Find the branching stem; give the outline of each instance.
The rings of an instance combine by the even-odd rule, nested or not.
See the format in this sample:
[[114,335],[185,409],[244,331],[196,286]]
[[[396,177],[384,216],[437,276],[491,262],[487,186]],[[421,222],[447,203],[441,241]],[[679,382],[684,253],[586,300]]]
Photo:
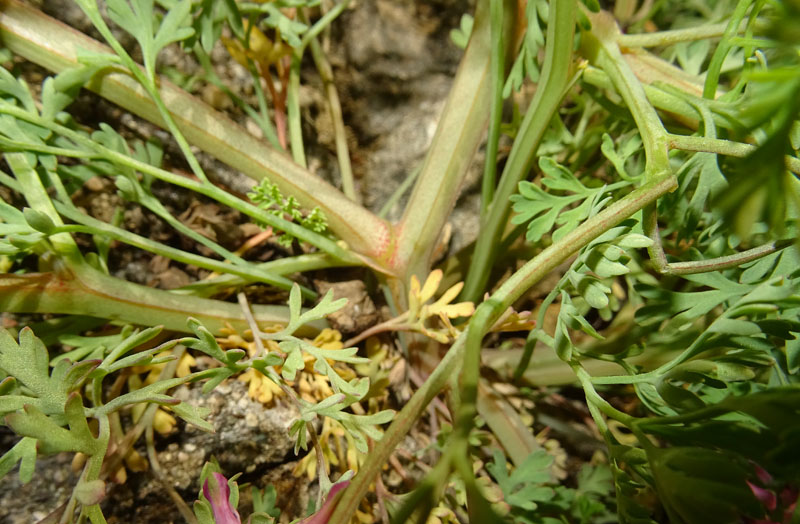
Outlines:
[[[757,146],[749,144],[720,139],[703,137],[689,136],[670,134],[668,137],[668,144],[671,149],[678,149],[687,151],[706,152],[741,158],[745,157],[756,151]],[[797,175],[800,175],[800,160],[796,157],[785,155],[785,164],[788,170]]]
[[[723,23],[711,24],[688,28],[639,34],[622,34],[618,36],[617,43],[623,47],[658,47],[671,45],[677,43],[722,37],[729,25],[728,21]],[[747,23],[743,21],[739,24],[738,33],[745,29]]]

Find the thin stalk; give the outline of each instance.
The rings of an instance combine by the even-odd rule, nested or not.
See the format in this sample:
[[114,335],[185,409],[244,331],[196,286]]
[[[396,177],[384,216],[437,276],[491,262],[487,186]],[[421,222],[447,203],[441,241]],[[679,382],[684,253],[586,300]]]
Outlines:
[[544,334],[544,322],[546,313],[548,308],[559,295],[561,290],[568,278],[568,274],[565,274],[551,291],[540,304],[535,328],[531,330],[526,340],[521,357],[513,375],[513,381],[517,382],[521,379],[525,372],[528,368],[536,342],[540,339],[539,333]]
[[[711,138],[670,134],[668,137],[668,144],[671,149],[678,149],[687,151],[706,152],[741,158],[745,157],[756,151],[757,146],[749,144],[730,141],[722,139]],[[784,160],[786,168],[795,174],[800,175],[800,159],[792,156],[786,155]]]
[[651,426],[662,426],[683,424],[687,424],[698,421],[705,421],[736,410],[737,397],[733,396],[716,404],[709,405],[684,414],[677,415],[636,419],[635,427],[641,430],[645,430]]
[[742,264],[753,261],[776,252],[789,246],[794,245],[794,241],[772,242],[735,254],[705,260],[682,262],[668,263],[665,272],[666,274],[679,275],[684,275],[715,271],[719,271],[739,266]]
[[[57,202],[56,207],[62,215],[83,225],[59,227],[58,231],[69,232],[77,232],[104,236],[153,253],[180,263],[192,265],[205,269],[235,276],[247,283],[256,282],[261,282],[285,289],[290,289],[295,284],[292,280],[280,277],[264,271],[255,264],[239,265],[229,264],[167,246],[163,244],[95,219],[76,210]],[[301,290],[306,298],[315,299],[317,294],[311,289],[301,286]]]
[[[309,45],[311,41],[316,39],[348,6],[352,0],[342,0],[327,12],[304,33],[301,42],[301,47],[304,48]],[[307,20],[303,13],[300,13],[301,20],[307,24]]]
[[[188,141],[237,170],[256,180],[267,178],[276,183],[284,194],[295,196],[304,208],[320,207],[327,217],[330,230],[349,245],[350,249],[370,259],[388,259],[387,250],[391,249],[393,233],[390,225],[362,207],[354,203],[334,187],[294,163],[284,153],[273,150],[226,117],[162,78],[159,83],[162,101],[170,110],[178,126]],[[78,66],[76,50],[80,48],[91,52],[108,53],[109,49],[98,42],[53,20],[40,12],[15,0],[4,0],[3,9],[0,13],[0,37],[7,48],[29,60],[56,72]],[[113,102],[154,123],[163,126],[163,120],[153,102],[139,83],[127,75],[104,71],[86,86]]]
[[204,70],[206,80],[213,84],[227,95],[235,105],[245,112],[259,127],[264,135],[267,139],[272,147],[280,149],[280,145],[274,128],[269,117],[266,100],[260,81],[257,76],[254,80],[254,89],[256,93],[259,105],[259,112],[255,111],[250,105],[246,103],[223,82],[216,73],[211,62],[211,59],[199,43],[192,49],[195,55]]
[[[108,416],[97,416],[98,426],[98,436],[96,440],[97,452],[89,457],[81,480],[86,482],[97,480],[100,478],[105,457],[107,452],[110,439],[110,422]],[[88,515],[93,523],[97,524],[105,522],[99,503],[89,506],[83,506],[81,513]]]
[[[488,0],[480,0],[477,5],[472,33],[427,155],[403,216],[397,227],[398,235],[396,252],[391,259],[382,259],[407,281],[412,274],[423,280],[430,266],[432,253],[441,232],[454,206],[471,160],[482,140],[489,111],[486,101],[490,94],[491,61],[490,57],[491,37],[488,8]],[[516,11],[509,6],[506,10],[506,25],[511,23],[511,13]]]
[[[27,157],[24,153],[7,153],[3,156],[17,179],[19,192],[23,194],[30,207],[47,215],[56,226],[63,225],[61,218],[55,208],[37,172],[30,164]],[[58,233],[48,237],[48,241],[59,255],[76,264],[81,264],[83,260],[77,245],[71,235],[67,233]],[[0,172],[4,177],[11,179],[7,174]]]
[[502,234],[509,212],[510,196],[516,192],[518,184],[527,176],[535,159],[538,146],[565,93],[565,89],[569,83],[576,11],[575,0],[555,0],[550,5],[546,42],[545,57],[538,87],[524,118],[510,153],[488,214],[481,224],[481,228],[460,300],[477,302],[485,290],[491,268],[497,255],[496,241]]
[[[707,329],[698,336],[686,349],[671,360],[651,371],[634,375],[595,377],[591,379],[594,384],[636,384],[650,382],[656,379],[697,354],[698,350],[707,339],[714,334]],[[727,310],[718,318],[727,318],[727,312],[731,310]]]
[[[658,224],[658,216],[657,207],[654,203],[643,209],[643,216],[642,225],[644,233],[652,240],[652,243],[647,249],[652,262],[658,271],[663,273],[668,271],[669,264],[665,254]],[[703,128],[703,132],[706,138],[716,139],[717,135],[717,130],[710,110],[706,101],[702,99],[696,100],[684,95],[681,91],[675,94],[684,98],[702,117]],[[691,160],[697,160],[701,158],[701,155],[710,155],[707,153],[702,153]]]
[[490,0],[491,52],[491,66],[492,70],[490,80],[491,105],[486,150],[486,157],[482,182],[481,203],[481,217],[486,214],[493,199],[496,184],[497,158],[503,103],[503,87],[505,76],[505,52],[506,44],[503,23],[504,15],[503,11],[504,7],[502,0]]
[[[335,267],[347,267],[353,264],[340,261],[324,253],[308,254],[282,258],[255,265],[258,270],[268,272],[274,276],[282,276]],[[184,293],[199,296],[210,296],[223,290],[243,286],[253,281],[249,279],[227,273],[225,274],[204,279],[174,290],[173,293]]]
[[299,103],[300,71],[302,56],[301,51],[296,51],[291,58],[291,63],[289,71],[289,79],[287,89],[287,112],[289,135],[289,144],[292,157],[296,163],[304,168],[307,168],[306,158],[302,133],[301,113]]
[[[622,34],[617,37],[617,43],[622,47],[656,47],[672,45],[677,43],[722,37],[729,26],[729,22],[723,22],[723,23],[711,24],[695,27],[638,34]],[[748,24],[743,21],[738,26],[737,33],[743,30]]]
[[166,491],[170,498],[176,506],[181,515],[188,524],[198,524],[198,521],[193,512],[173,486],[168,483],[164,477],[163,471],[160,464],[154,442],[154,434],[152,425],[148,425],[146,429],[145,436],[146,447],[148,459],[154,477],[160,483],[162,488]]
[[[354,179],[340,101],[334,81],[332,68],[321,46],[317,37],[332,21],[340,15],[350,2],[350,0],[343,0],[325,14],[303,35],[301,48],[310,47],[313,60],[322,81],[331,120],[333,124],[336,150],[343,190],[344,194],[354,202],[359,202],[359,197],[355,190]],[[301,8],[298,12],[299,19],[305,23],[309,23],[305,13]]]
[[345,195],[355,202],[360,200],[355,190],[354,177],[352,169],[346,131],[343,120],[341,105],[333,76],[333,70],[322,49],[317,39],[312,39],[310,45],[311,53],[324,87],[329,113],[333,124],[335,144],[343,191]]
[[[177,232],[187,237],[197,243],[208,248],[222,258],[235,265],[243,266],[249,264],[243,258],[221,246],[216,242],[192,229],[173,216],[157,198],[150,194],[140,194],[135,197],[134,201],[149,210],[165,222]],[[62,202],[67,203],[72,203],[65,191],[61,196]],[[50,173],[51,180],[55,180],[59,178],[58,174]]]
[[381,218],[385,218],[394,206],[414,183],[421,171],[421,167],[414,167],[411,171],[383,205],[377,214]]
[[637,420],[636,417],[631,416],[616,409],[598,394],[591,379],[591,375],[578,363],[573,363],[571,366],[580,384],[584,390],[588,404],[596,406],[600,411],[608,417],[618,421],[629,427]]
[[405,322],[408,316],[408,312],[405,313],[373,326],[365,330],[343,343],[344,347],[352,347],[364,340],[380,333],[396,331],[405,331],[410,330],[414,327]]
[[715,50],[706,73],[706,77],[703,92],[703,97],[709,99],[714,99],[716,94],[719,79],[723,63],[733,45],[730,40],[738,31],[747,11],[753,2],[753,0],[739,0],[729,22],[722,36],[722,39]]

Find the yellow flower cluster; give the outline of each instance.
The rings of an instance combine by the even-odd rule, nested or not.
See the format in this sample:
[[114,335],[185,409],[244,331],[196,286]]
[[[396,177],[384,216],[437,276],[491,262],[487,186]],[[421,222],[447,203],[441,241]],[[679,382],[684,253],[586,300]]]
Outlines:
[[[318,402],[334,394],[327,376],[317,373],[314,369],[314,358],[310,355],[304,355],[305,368],[298,373],[294,382],[289,386],[295,386],[300,398],[310,402]],[[238,380],[248,384],[248,393],[250,397],[264,404],[270,404],[278,397],[283,396],[281,387],[259,371],[252,368],[238,376]],[[333,350],[343,349],[342,336],[339,331],[327,328],[321,331],[311,343],[320,349]],[[251,356],[255,354],[256,348],[255,343],[231,332],[225,339],[219,340],[220,346],[226,349],[237,348],[246,349]],[[353,370],[336,362],[335,367],[338,373],[346,380],[350,380],[356,376]],[[268,351],[281,352],[275,341],[264,341],[265,347]],[[244,335],[248,336],[249,332]]]
[[[419,332],[442,343],[448,343],[458,336],[459,330],[454,327],[450,320],[455,318],[471,316],[474,312],[475,308],[472,302],[451,303],[458,295],[463,287],[463,282],[459,282],[445,291],[440,298],[431,304],[426,303],[432,299],[443,279],[443,271],[438,269],[431,272],[422,286],[416,276],[411,276],[410,287],[408,296],[409,304],[407,315],[407,322],[411,330]],[[430,327],[426,325],[427,319],[438,319],[442,327]]]

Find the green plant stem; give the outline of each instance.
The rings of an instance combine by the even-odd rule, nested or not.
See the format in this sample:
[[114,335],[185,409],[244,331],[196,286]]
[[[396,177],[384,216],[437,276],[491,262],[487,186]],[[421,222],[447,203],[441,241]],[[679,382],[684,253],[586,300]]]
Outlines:
[[[482,338],[505,310],[528,289],[584,246],[607,230],[651,203],[664,194],[675,189],[676,182],[673,176],[666,176],[646,183],[585,222],[557,242],[548,247],[514,274],[486,301],[479,306],[472,318],[467,331],[459,336],[422,387],[416,392],[396,417],[381,439],[376,445],[337,505],[328,524],[346,524],[354,513],[372,483],[398,443],[402,440],[431,400],[441,391],[463,364],[461,413],[457,420],[472,420],[468,412],[475,409],[481,344]],[[473,397],[464,399],[469,393]],[[466,366],[473,366],[468,372]]]
[[703,97],[709,99],[714,99],[716,94],[720,75],[723,63],[728,53],[733,46],[730,40],[738,31],[748,9],[754,0],[739,0],[728,24],[722,36],[722,39],[715,50],[706,73],[705,83],[703,90]]
[[[686,424],[697,421],[708,420],[732,411],[731,407],[727,406],[727,401],[724,400],[716,404],[706,406],[688,413],[678,415],[649,418],[643,418],[636,421],[635,426],[641,430],[645,430],[651,426],[660,426],[669,425]],[[729,398],[735,406],[737,397],[733,396]]]
[[440,500],[441,492],[449,476],[451,464],[451,458],[455,454],[450,447],[433,469],[430,470],[403,502],[399,509],[394,514],[391,523],[396,524],[405,524],[415,517],[415,522],[427,522],[431,511],[436,501]]
[[[490,97],[491,53],[491,35],[489,19],[489,0],[480,0],[477,5],[472,33],[431,144],[403,216],[396,228],[398,233],[396,253],[388,263],[408,282],[412,274],[424,281],[431,263],[430,259],[440,234],[454,206],[471,160],[483,138],[485,124],[489,115],[489,108],[486,100]],[[510,2],[506,10],[505,27],[510,27],[513,10]]]
[[481,222],[481,228],[460,300],[477,302],[485,290],[491,268],[497,255],[495,247],[496,239],[501,237],[509,214],[510,196],[516,192],[518,184],[526,177],[533,164],[540,141],[559,105],[569,83],[576,11],[577,7],[574,0],[555,0],[550,4],[544,63],[536,92],[527,111],[513,145],[487,216]]
[[[259,282],[269,284],[284,289],[291,289],[294,281],[280,277],[265,271],[255,264],[241,265],[234,265],[200,256],[170,247],[97,220],[66,206],[56,205],[60,212],[66,217],[77,222],[83,222],[83,226],[66,226],[59,228],[59,231],[70,232],[77,232],[105,236],[178,262],[238,277],[238,281],[246,283]],[[301,285],[301,290],[306,298],[314,299],[317,295],[314,291]]]
[[486,150],[486,155],[481,194],[481,216],[486,214],[494,197],[497,167],[497,156],[500,133],[500,127],[502,119],[503,97],[502,93],[505,76],[505,52],[506,44],[503,23],[504,15],[503,11],[504,7],[502,0],[490,0],[491,59],[491,66],[492,70],[490,80],[491,105]]
[[[129,200],[144,207],[160,218],[180,234],[184,235],[197,243],[206,247],[219,256],[233,264],[244,265],[248,264],[244,259],[220,245],[216,242],[192,229],[173,216],[159,200],[144,189],[133,176],[128,179],[135,195]],[[60,173],[48,172],[51,183],[56,188],[62,202],[66,205],[71,205],[71,200],[61,182]],[[106,169],[102,166],[99,170],[113,178],[119,175],[114,168]]]
[[307,168],[307,164],[302,133],[301,116],[299,101],[300,71],[302,56],[297,50],[291,57],[286,103],[287,107],[287,115],[289,134],[289,142],[293,160],[303,168]]
[[216,242],[192,229],[173,216],[156,198],[145,198],[138,202],[165,222],[177,232],[184,235],[198,244],[206,247],[233,265],[244,266],[249,264],[244,259],[220,245]]
[[[322,80],[330,117],[333,125],[335,143],[343,193],[354,202],[360,202],[359,195],[356,193],[345,126],[340,102],[333,75],[333,70],[316,36],[335,19],[346,7],[350,0],[344,0],[329,11],[303,36],[303,46],[308,45],[319,75]],[[307,23],[307,18],[303,10],[299,10],[300,20]]]
[[[89,457],[80,482],[87,482],[100,479],[103,464],[110,439],[110,421],[108,415],[102,415],[97,417],[98,423],[98,436],[96,440],[98,449],[98,452]],[[93,505],[82,508],[81,515],[87,514],[93,524],[98,524],[106,522],[98,503]]]
[[[341,0],[316,21],[303,35],[301,39],[301,47],[305,48],[322,33],[325,29],[329,27],[334,20],[339,17],[350,4],[353,0]],[[305,13],[298,13],[301,19],[305,23],[309,23]]]
[[[695,27],[639,34],[622,34],[617,37],[617,43],[623,47],[656,47],[672,45],[676,43],[715,38],[723,36],[729,26],[729,22],[711,24]],[[742,31],[748,25],[744,22],[740,22],[737,32]]]
[[738,266],[745,263],[753,261],[778,251],[794,243],[790,241],[781,243],[771,242],[736,254],[699,261],[668,263],[666,270],[666,274],[683,275],[714,271],[719,271]]
[[[608,417],[618,421],[630,427],[635,422],[636,418],[626,414],[616,409],[598,394],[593,384],[591,375],[578,363],[574,361],[571,366],[581,386],[584,390],[588,404],[593,405]],[[598,417],[593,417],[596,421]]]
[[535,328],[531,330],[526,340],[520,360],[513,374],[513,380],[516,382],[523,376],[528,367],[537,341],[541,338],[539,334],[544,334],[544,322],[546,313],[548,308],[559,295],[561,289],[567,280],[568,276],[566,273],[540,304]]
[[[104,318],[147,326],[162,325],[167,329],[182,332],[190,332],[185,320],[190,316],[197,318],[213,333],[220,334],[226,326],[242,332],[248,328],[237,306],[226,302],[178,294],[139,285],[111,277],[84,265],[70,270],[58,264],[56,273],[0,274],[0,311],[11,312],[73,314]],[[280,324],[285,325],[288,321],[288,309],[282,306],[255,305],[254,310],[257,320],[264,325]],[[308,334],[312,335],[325,327],[326,323],[318,322],[309,326]]]
[[391,195],[378,212],[378,216],[381,218],[385,218],[389,213],[397,202],[402,198],[409,188],[413,185],[421,171],[421,167],[414,167],[408,174],[403,181]]
[[[678,149],[687,151],[706,152],[741,158],[745,157],[756,151],[757,147],[753,145],[744,143],[734,142],[722,139],[711,138],[670,134],[668,137],[668,144],[671,149]],[[800,176],[800,159],[787,155],[785,155],[785,164],[787,169]]]
[[[352,265],[334,258],[324,253],[308,254],[281,258],[271,261],[255,265],[256,269],[267,272],[274,276],[282,276],[316,270],[337,267],[346,267]],[[242,286],[251,282],[251,279],[231,274],[226,269],[226,274],[201,280],[174,290],[173,293],[184,293],[199,296],[208,296],[213,295],[223,290]]]
[[254,81],[253,87],[256,92],[259,105],[259,112],[254,109],[235,93],[220,79],[215,70],[208,55],[198,42],[193,48],[193,52],[198,61],[203,68],[205,75],[205,79],[222,91],[230,98],[233,103],[243,111],[257,124],[273,148],[280,149],[280,145],[274,128],[269,117],[266,100],[260,81]]
[[667,144],[667,133],[655,110],[648,100],[644,89],[623,57],[616,42],[620,30],[607,11],[588,15],[592,24],[592,33],[583,33],[582,52],[592,63],[605,71],[633,116],[640,134],[646,154],[645,181],[663,176],[669,172],[669,164]]
[[[283,153],[272,149],[224,116],[167,81],[162,79],[159,83],[161,97],[187,140],[233,168],[256,180],[267,178],[276,183],[284,194],[295,196],[304,208],[320,207],[327,217],[330,230],[349,245],[350,249],[372,260],[391,258],[386,252],[392,248],[393,231],[389,224],[349,199],[335,188],[296,164]],[[7,48],[31,61],[56,72],[78,66],[75,50],[79,48],[98,53],[109,53],[109,49],[98,42],[53,20],[40,12],[15,0],[3,0],[3,8],[0,14],[0,37]],[[165,125],[153,102],[138,82],[126,75],[108,71],[97,76],[87,87],[107,99],[158,125]],[[372,264],[386,270],[385,265]]]
[[742,264],[756,260],[794,244],[793,240],[786,241],[770,242],[754,248],[730,255],[717,257],[710,259],[669,263],[663,249],[658,225],[655,206],[649,206],[644,211],[643,229],[654,243],[647,249],[654,266],[659,273],[667,275],[685,275],[717,271],[737,267]]
[[[689,346],[674,358],[651,371],[634,375],[595,377],[591,379],[594,384],[636,384],[650,382],[657,379],[677,366],[695,356],[699,352],[706,340],[715,335],[710,329],[706,329],[699,335],[695,339]],[[730,308],[722,313],[717,320],[729,318],[729,312],[735,308]]]
[[311,53],[323,83],[329,112],[334,130],[334,138],[343,191],[345,195],[355,202],[360,200],[355,190],[354,177],[351,164],[349,148],[347,142],[347,135],[343,120],[341,105],[333,76],[333,70],[318,41],[314,38],[310,45]]
[[[569,365],[557,357],[551,348],[552,340],[550,346],[544,345],[537,346],[531,358],[531,362],[521,378],[521,383],[533,387],[561,386],[575,384],[576,377]],[[511,380],[513,376],[513,371],[517,368],[523,349],[484,350],[483,360],[485,365],[499,373],[501,377]],[[652,370],[674,358],[679,352],[669,348],[659,347],[649,349],[645,353],[631,357],[625,361],[633,366],[638,366],[646,370]],[[593,358],[587,358],[580,361],[581,365],[594,377],[619,375],[619,364],[615,362]]]

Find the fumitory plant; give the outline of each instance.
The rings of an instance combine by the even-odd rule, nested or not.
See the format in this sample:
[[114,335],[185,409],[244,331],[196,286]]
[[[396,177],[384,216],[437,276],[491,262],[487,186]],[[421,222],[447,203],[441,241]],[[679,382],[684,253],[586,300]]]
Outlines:
[[[398,221],[362,206],[330,54],[332,24],[355,3],[348,1],[75,0],[91,25],[93,37],[71,29],[18,0],[0,3],[0,147],[4,155],[0,173],[0,308],[28,326],[0,333],[0,415],[19,440],[0,457],[0,476],[18,466],[21,481],[31,480],[39,455],[74,452],[81,474],[68,502],[51,512],[48,522],[106,522],[102,507],[124,461],[131,461],[142,434],[154,472],[158,470],[153,428],[176,423],[171,413],[208,432],[207,413],[170,395],[174,387],[198,381],[206,394],[224,381],[243,376],[266,402],[281,394],[297,414],[288,432],[297,453],[306,449],[320,488],[303,522],[390,521],[705,523],[797,522],[800,418],[800,254],[797,241],[800,210],[800,6],[796,1],[724,0],[599,3],[595,0],[477,0],[451,35],[464,53],[424,161],[389,201],[398,202],[413,185]],[[307,274],[356,267],[386,303],[386,317],[343,342],[325,320],[345,305],[330,292],[320,295]],[[170,493],[187,522],[240,522],[235,475],[210,462],[202,474],[193,510],[173,488]],[[582,437],[603,448],[575,471],[566,470],[554,442],[534,427],[575,436],[569,425],[536,406],[552,395],[577,393],[591,427]],[[300,95],[321,82],[321,99],[332,123],[337,177],[331,184],[312,172]],[[121,247],[192,269],[197,278],[169,292],[121,278],[112,251]],[[475,159],[483,161],[477,240],[459,253],[447,253],[447,223]],[[110,123],[92,121],[75,108],[83,88],[166,130],[165,140],[122,132]],[[187,195],[254,224],[249,240],[227,242],[216,218],[199,227],[164,197],[169,190]],[[196,81],[214,86],[260,137],[189,93]],[[116,192],[119,206],[103,218],[78,202],[83,187],[99,184]],[[248,98],[217,73],[219,50],[240,65],[253,84]],[[254,489],[252,522],[271,522],[280,516],[273,491]],[[201,70],[193,79],[182,78],[163,67],[165,52],[178,53]],[[130,227],[124,212],[135,208],[180,242]],[[245,192],[216,175],[199,150],[247,177]],[[407,434],[439,429],[417,455],[400,448]],[[264,263],[251,255],[253,247],[271,240],[278,254]],[[381,471],[388,462],[403,473],[403,485],[387,487]],[[23,67],[30,61],[53,73],[37,85]],[[263,288],[281,292],[280,305],[264,298]]]

